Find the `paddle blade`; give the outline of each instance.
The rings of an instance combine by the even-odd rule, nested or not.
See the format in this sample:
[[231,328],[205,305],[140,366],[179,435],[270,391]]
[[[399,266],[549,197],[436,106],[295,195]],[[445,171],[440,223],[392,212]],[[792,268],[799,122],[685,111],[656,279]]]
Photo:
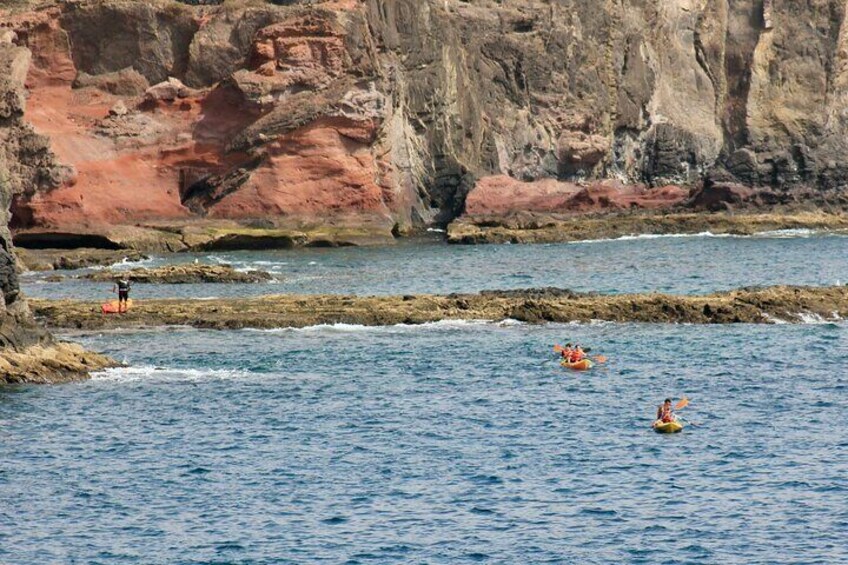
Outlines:
[[561,353],[564,349],[562,346],[557,344],[553,346],[553,351],[556,353]]
[[684,397],[675,405],[674,409],[676,410],[680,410],[688,406],[689,402],[688,398]]
[[602,355],[598,355],[594,357],[595,362],[601,364],[606,363],[608,359],[607,358],[607,357]]

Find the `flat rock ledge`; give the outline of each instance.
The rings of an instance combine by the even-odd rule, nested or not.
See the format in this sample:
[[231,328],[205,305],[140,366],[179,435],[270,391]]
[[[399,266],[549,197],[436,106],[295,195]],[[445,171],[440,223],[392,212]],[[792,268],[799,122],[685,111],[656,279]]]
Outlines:
[[36,345],[22,350],[0,349],[0,384],[55,384],[87,379],[91,372],[121,365],[107,356],[86,350],[78,344],[59,342],[54,344]]
[[455,221],[448,226],[447,239],[449,243],[460,244],[510,243],[549,243],[619,238],[623,236],[643,234],[695,234],[707,232],[715,234],[751,235],[778,230],[803,229],[825,232],[848,232],[848,214],[811,211],[788,213],[681,213],[629,212],[588,216],[529,213],[518,213],[507,216],[467,216]]
[[597,320],[619,322],[716,324],[733,323],[799,323],[809,320],[838,321],[848,316],[848,287],[805,287],[778,286],[763,288],[749,288],[707,295],[685,296],[658,294],[639,294],[617,295],[582,294],[560,289],[540,289],[509,291],[492,291],[470,294],[364,297],[336,295],[281,295],[234,299],[195,300],[175,299],[140,301],[126,314],[101,314],[99,302],[32,299],[30,303],[36,317],[52,327],[91,330],[157,326],[188,326],[217,329],[306,327],[314,325],[343,323],[376,326],[415,324],[458,319],[499,321],[510,319],[531,323],[589,321]]
[[16,248],[15,253],[24,270],[34,271],[73,270],[101,266],[107,266],[126,261],[137,261],[148,259],[148,255],[132,250],[115,250],[91,248],[67,249],[28,249]]
[[228,265],[184,264],[171,265],[155,268],[136,268],[124,271],[119,271],[107,269],[83,275],[79,278],[94,281],[112,281],[121,277],[128,277],[132,281],[138,283],[177,284],[208,283],[258,283],[271,281],[275,278],[267,272],[255,270],[245,271],[239,271]]

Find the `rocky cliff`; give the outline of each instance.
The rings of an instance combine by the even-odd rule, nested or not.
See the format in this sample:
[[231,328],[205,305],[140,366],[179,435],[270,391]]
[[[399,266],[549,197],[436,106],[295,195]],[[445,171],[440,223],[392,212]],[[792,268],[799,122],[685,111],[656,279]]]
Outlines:
[[387,236],[468,214],[506,214],[522,210],[558,212],[685,206],[719,210],[735,206],[846,205],[848,102],[848,28],[843,0],[733,0],[292,0],[274,3],[229,1],[220,6],[192,6],[206,2],[106,0],[63,0],[32,9],[6,10],[0,22],[19,57],[33,59],[26,72],[28,133],[10,166],[17,181],[13,226],[29,244],[163,245],[172,249],[212,244],[226,232],[229,244],[329,244],[377,235]]
[[25,106],[24,83],[31,56],[30,51],[11,42],[11,35],[0,35],[0,299],[0,384],[12,382],[55,382],[79,377],[91,370],[110,365],[110,361],[104,357],[86,352],[77,346],[55,342],[48,333],[36,325],[25,301],[21,296],[9,228],[9,206],[13,195],[22,193],[25,189],[58,188],[62,182],[62,168],[56,165],[48,148],[48,140],[22,121]]

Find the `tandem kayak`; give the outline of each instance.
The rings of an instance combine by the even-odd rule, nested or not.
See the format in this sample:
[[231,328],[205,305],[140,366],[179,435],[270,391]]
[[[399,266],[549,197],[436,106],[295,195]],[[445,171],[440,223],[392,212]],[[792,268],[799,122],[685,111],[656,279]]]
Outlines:
[[562,360],[561,366],[567,368],[574,370],[582,371],[590,369],[595,365],[590,359],[587,358],[573,363]]
[[678,421],[664,422],[657,420],[652,424],[652,428],[658,433],[676,433],[682,431],[684,425]]

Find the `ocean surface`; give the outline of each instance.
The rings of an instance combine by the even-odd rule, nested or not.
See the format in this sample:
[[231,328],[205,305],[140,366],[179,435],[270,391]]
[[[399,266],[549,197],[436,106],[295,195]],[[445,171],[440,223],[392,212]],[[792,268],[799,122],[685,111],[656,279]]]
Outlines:
[[[274,283],[247,285],[197,284],[185,285],[135,285],[134,298],[192,297],[200,298],[288,293],[344,293],[366,295],[442,293],[552,286],[580,291],[619,293],[653,291],[686,294],[702,293],[753,285],[795,284],[828,285],[848,282],[848,235],[818,235],[802,230],[790,230],[750,237],[700,235],[696,236],[634,236],[621,239],[546,245],[501,245],[459,246],[447,245],[437,236],[382,247],[195,254],[180,254],[115,266],[118,270],[140,266],[151,267],[178,262],[225,263],[241,270],[262,269],[277,277]],[[45,281],[52,273],[27,273],[22,278],[26,294],[37,298],[110,299],[111,283],[94,283],[74,278],[89,271],[61,272],[69,278],[59,283]]]
[[[0,564],[42,564],[515,563],[839,564],[848,560],[848,323],[712,326],[595,323],[535,325],[471,321],[377,328],[344,325],[265,331],[208,331],[180,328],[66,335],[129,364],[74,385],[0,387]],[[387,248],[220,255],[238,265],[276,264],[304,292],[393,293],[552,285],[610,292],[655,289],[698,293],[747,284],[848,282],[848,256],[845,237],[664,238],[549,246],[449,247],[434,243]],[[557,366],[551,345],[574,340],[609,358],[588,373],[570,372]],[[661,435],[649,430],[657,405],[667,396],[692,400],[680,414],[691,422],[681,434]],[[70,284],[52,287],[32,276],[24,289],[70,288]],[[513,279],[508,266],[526,265],[528,279]],[[566,268],[578,253],[585,279]],[[234,285],[225,292],[254,291],[255,286]]]

